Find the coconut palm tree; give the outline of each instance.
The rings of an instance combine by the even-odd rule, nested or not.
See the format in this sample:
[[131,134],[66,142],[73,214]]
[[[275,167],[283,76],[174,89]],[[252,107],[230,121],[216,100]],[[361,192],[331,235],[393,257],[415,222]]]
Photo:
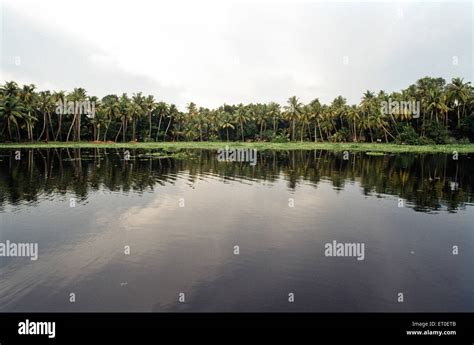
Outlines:
[[81,142],[81,119],[82,115],[83,103],[86,99],[87,95],[86,94],[86,90],[82,88],[75,88],[73,92],[68,95],[67,99],[74,103],[73,116],[72,122],[66,138],[66,142],[70,141],[69,140],[70,134],[74,126],[75,129],[75,140]]
[[[450,103],[457,111],[457,125],[459,128],[460,124],[461,115],[464,116],[465,106],[467,100],[469,96],[470,90],[470,82],[464,83],[464,78],[453,78],[450,84],[447,85],[447,89],[448,97]],[[463,111],[460,115],[460,109],[462,105]]]
[[292,141],[295,141],[295,130],[296,122],[298,119],[302,111],[302,105],[299,101],[299,99],[295,96],[293,96],[288,99],[287,104],[284,108],[286,117],[291,124],[292,128],[291,133],[291,137]]
[[226,130],[227,140],[228,142],[229,140],[229,128],[231,129],[235,129],[235,128],[231,114],[225,111],[222,111],[220,115],[221,115],[220,120],[221,118],[220,127]]
[[[40,141],[44,133],[46,133],[46,141],[49,141],[49,127],[51,123],[51,114],[55,108],[55,103],[54,98],[49,91],[40,91],[39,96],[38,103],[40,112],[43,114],[43,127],[41,133],[38,138],[38,141]],[[53,131],[52,125],[51,130]],[[53,134],[54,136],[54,131]]]
[[317,142],[317,136],[318,136],[317,132],[319,129],[321,140],[324,140],[323,137],[320,125],[321,111],[321,105],[320,100],[316,98],[308,104],[309,118],[310,120],[314,122],[314,141]]
[[166,136],[171,124],[176,116],[179,114],[177,107],[173,104],[171,104],[169,108],[167,113],[168,123],[164,133],[164,136],[163,141],[166,141]]
[[23,104],[20,99],[19,94],[20,90],[15,82],[7,82],[4,86],[0,88],[0,93],[1,97],[0,102],[0,113],[6,123],[2,132],[3,133],[7,127],[9,140],[12,140],[11,125],[14,124],[16,129],[17,136],[17,140],[20,141],[21,140],[21,136],[19,128],[24,115],[25,111]]
[[37,110],[38,103],[38,97],[34,90],[36,89],[35,85],[32,84],[28,85],[24,85],[20,92],[20,98],[23,104],[26,114],[24,114],[23,119],[27,130],[27,134],[28,140],[33,141],[33,128],[34,124],[37,120],[35,114]]
[[144,100],[143,105],[145,110],[146,110],[148,117],[149,126],[148,133],[148,139],[152,139],[152,114],[154,110],[155,110],[157,105],[155,102],[154,96],[152,95],[148,95]]
[[275,137],[277,132],[278,122],[279,118],[280,120],[281,112],[280,105],[274,102],[272,102],[268,104],[267,109],[267,117],[272,119],[273,129],[273,137]]
[[112,121],[119,117],[120,111],[119,98],[115,95],[107,95],[102,100],[102,111],[104,122],[106,123],[105,128],[104,136],[103,137],[103,141],[107,141],[107,134]]
[[145,105],[144,100],[145,100],[141,92],[138,93],[133,95],[131,104],[130,105],[130,111],[132,123],[132,142],[136,142],[136,128],[137,120],[147,111]]

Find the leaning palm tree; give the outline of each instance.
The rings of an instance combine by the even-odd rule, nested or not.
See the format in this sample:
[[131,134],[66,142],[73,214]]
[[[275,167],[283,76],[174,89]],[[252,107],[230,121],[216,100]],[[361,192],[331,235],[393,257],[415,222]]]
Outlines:
[[173,121],[173,120],[178,113],[177,107],[173,104],[171,104],[168,110],[167,116],[168,118],[168,123],[164,133],[164,136],[163,141],[166,141],[166,136],[170,127],[170,126]]
[[291,137],[292,141],[295,141],[295,130],[296,122],[298,118],[302,111],[302,105],[299,101],[299,100],[296,96],[292,96],[287,101],[288,105],[284,107],[286,113],[285,114],[287,118],[290,122],[292,124]]
[[163,117],[169,116],[168,115],[169,109],[168,105],[164,102],[159,102],[156,107],[157,110],[159,114],[159,118],[158,127],[156,135],[156,142],[157,140],[158,142],[161,125],[161,124]]

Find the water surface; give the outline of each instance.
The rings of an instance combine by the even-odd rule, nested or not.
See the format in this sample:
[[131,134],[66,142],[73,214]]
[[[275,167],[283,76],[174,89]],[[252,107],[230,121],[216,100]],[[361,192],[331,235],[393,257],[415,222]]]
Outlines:
[[[258,164],[217,162],[215,151],[192,150],[176,158],[161,151],[131,150],[130,160],[124,160],[123,150],[50,149],[46,150],[22,150],[21,160],[16,160],[14,150],[0,150],[0,242],[37,242],[39,247],[39,259],[0,257],[0,311],[358,311],[474,311],[474,277],[472,267],[474,260],[474,157],[462,154],[456,162],[450,155],[406,154],[375,156],[355,152],[345,161],[342,154],[323,151],[258,152]],[[365,243],[365,259],[360,261],[353,257],[325,257],[324,244],[332,241]],[[396,301],[400,291],[404,294],[403,304]],[[185,293],[185,304],[178,301],[179,293]],[[76,303],[69,302],[70,293],[76,293]],[[459,246],[459,255],[452,255],[454,245]],[[288,301],[289,292],[295,295],[294,304]],[[235,246],[239,246],[240,255],[234,255]],[[130,246],[130,256],[124,253],[126,246]]]

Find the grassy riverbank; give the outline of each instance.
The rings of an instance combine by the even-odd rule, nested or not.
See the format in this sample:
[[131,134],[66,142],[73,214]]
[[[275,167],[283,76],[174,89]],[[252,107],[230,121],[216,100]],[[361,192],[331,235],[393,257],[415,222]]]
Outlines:
[[255,148],[259,150],[321,150],[342,151],[346,150],[351,151],[376,152],[399,153],[397,152],[450,153],[456,151],[460,153],[474,153],[474,144],[460,145],[422,145],[418,146],[375,143],[324,143],[304,142],[282,143],[258,142],[165,142],[133,143],[117,143],[71,142],[67,143],[63,142],[51,142],[47,143],[0,143],[0,149],[17,149],[40,148],[117,148],[140,149],[214,149],[223,148],[227,145],[234,148],[239,147]]

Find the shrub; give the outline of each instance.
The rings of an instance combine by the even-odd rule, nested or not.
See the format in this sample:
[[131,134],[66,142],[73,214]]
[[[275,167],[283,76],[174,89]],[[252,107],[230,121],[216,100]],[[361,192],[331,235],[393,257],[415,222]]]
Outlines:
[[416,145],[420,144],[420,138],[413,127],[409,126],[404,126],[400,131],[395,141],[397,144],[401,144]]
[[426,138],[432,139],[436,144],[443,144],[448,143],[449,139],[449,133],[443,125],[443,124],[438,122],[432,121],[428,122],[426,122],[424,126],[424,130]]
[[289,140],[288,136],[284,135],[277,135],[271,139],[271,142],[276,143],[284,143],[289,142]]

